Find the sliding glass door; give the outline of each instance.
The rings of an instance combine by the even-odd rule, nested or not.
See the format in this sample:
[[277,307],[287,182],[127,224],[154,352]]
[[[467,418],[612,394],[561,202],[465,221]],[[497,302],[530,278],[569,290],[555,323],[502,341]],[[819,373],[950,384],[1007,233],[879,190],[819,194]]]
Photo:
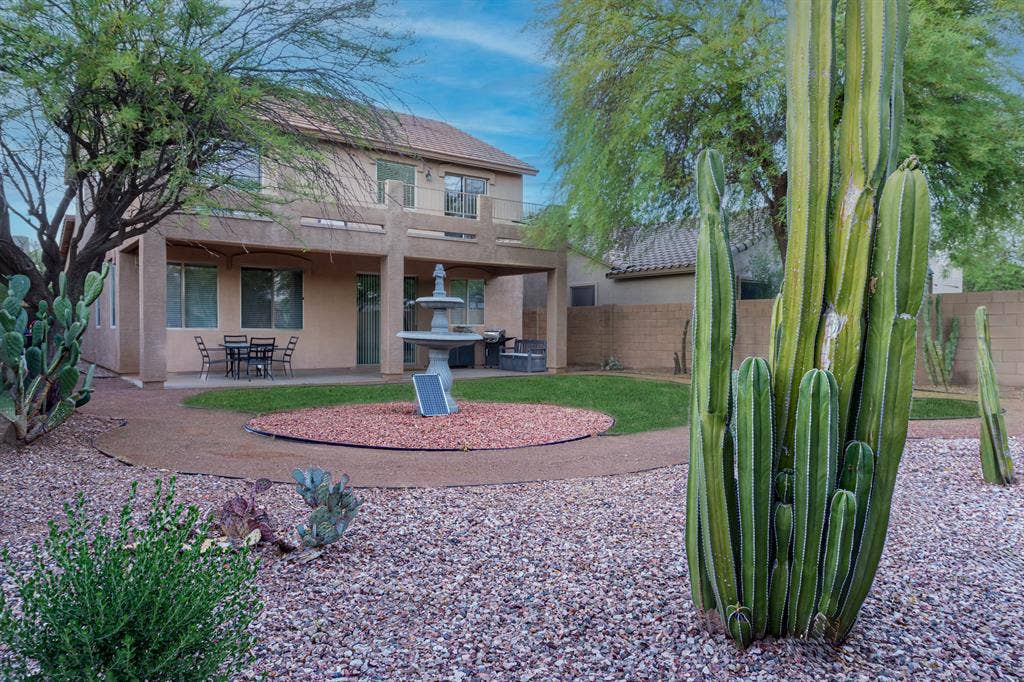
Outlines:
[[[403,331],[412,331],[417,329],[417,305],[415,301],[417,297],[417,278],[414,276],[406,276],[404,279],[404,292]],[[416,345],[406,342],[403,344],[404,354],[403,362],[407,364],[415,363],[416,359]]]
[[[379,273],[359,273],[357,277],[356,285],[357,307],[357,363],[361,365],[379,364],[380,358],[381,294]],[[417,329],[417,305],[415,301],[417,294],[417,280],[415,276],[404,277],[403,290],[403,329],[407,331]],[[416,358],[415,345],[404,343],[404,363],[414,363]]]
[[359,273],[356,280],[357,314],[357,364],[362,365],[380,364],[380,276],[375,273]]

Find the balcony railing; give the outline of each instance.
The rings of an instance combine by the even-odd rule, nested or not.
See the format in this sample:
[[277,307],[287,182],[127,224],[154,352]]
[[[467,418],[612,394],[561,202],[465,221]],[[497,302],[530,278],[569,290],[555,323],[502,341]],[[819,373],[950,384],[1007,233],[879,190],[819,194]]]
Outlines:
[[[481,207],[481,194],[423,187],[403,184],[400,193],[394,197],[405,208],[421,212],[468,219],[478,219]],[[520,224],[528,222],[546,207],[542,204],[524,202],[505,198],[489,196],[493,220]],[[378,203],[385,203],[385,190],[383,181],[379,183]]]
[[541,212],[545,207],[544,205],[535,203],[517,201],[503,198],[493,197],[492,202],[493,220],[517,223],[524,223],[529,221]]

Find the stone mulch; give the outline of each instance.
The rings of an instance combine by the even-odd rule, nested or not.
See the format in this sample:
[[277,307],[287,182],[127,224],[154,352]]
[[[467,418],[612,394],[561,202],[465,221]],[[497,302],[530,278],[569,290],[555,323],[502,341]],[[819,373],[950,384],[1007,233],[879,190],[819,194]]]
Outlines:
[[324,443],[380,448],[420,450],[470,450],[515,448],[571,441],[601,433],[613,426],[613,418],[591,410],[540,404],[461,402],[459,412],[449,415],[423,418],[412,402],[400,402],[319,407],[261,415],[248,421],[248,428],[259,433]]
[[[708,633],[690,601],[683,542],[686,466],[618,476],[483,487],[360,491],[367,501],[346,538],[309,564],[288,563],[266,552],[258,578],[267,606],[257,625],[260,641],[256,670],[274,679],[546,680],[551,679],[1012,679],[1024,671],[1024,486],[1001,488],[982,483],[976,439],[911,441],[897,483],[890,536],[876,584],[849,642],[839,649],[817,642],[763,640],[740,653],[721,635]],[[98,453],[90,444],[110,422],[81,416],[49,440],[27,451],[0,446],[0,543],[22,561],[65,502],[81,489],[98,512],[114,510],[126,498],[129,480],[141,480],[145,491],[167,471],[125,466]],[[211,510],[242,484],[210,476],[181,476],[177,484],[181,498]],[[263,498],[281,529],[300,522],[307,511],[290,485],[275,485]]]

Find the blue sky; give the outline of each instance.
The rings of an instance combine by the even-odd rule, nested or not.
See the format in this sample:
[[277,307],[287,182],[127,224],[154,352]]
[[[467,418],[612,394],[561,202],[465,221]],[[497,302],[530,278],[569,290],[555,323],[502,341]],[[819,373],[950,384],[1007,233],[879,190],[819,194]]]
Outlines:
[[404,109],[414,114],[443,120],[539,168],[539,176],[525,178],[524,200],[540,203],[550,202],[556,189],[552,176],[552,114],[545,84],[552,68],[545,59],[543,31],[538,24],[540,3],[532,0],[478,0],[474,1],[402,0],[386,11],[387,22],[400,31],[412,32],[410,44],[402,51],[401,58],[408,63],[393,85]]
[[[544,59],[543,32],[537,24],[539,3],[532,0],[480,0],[474,1],[402,0],[385,8],[384,24],[395,31],[412,33],[399,58],[404,65],[392,83],[398,110],[445,121],[525,161],[540,170],[539,176],[524,178],[524,201],[548,203],[556,190],[552,177],[551,109],[544,88],[552,67]],[[16,217],[13,231],[22,234],[32,234]]]

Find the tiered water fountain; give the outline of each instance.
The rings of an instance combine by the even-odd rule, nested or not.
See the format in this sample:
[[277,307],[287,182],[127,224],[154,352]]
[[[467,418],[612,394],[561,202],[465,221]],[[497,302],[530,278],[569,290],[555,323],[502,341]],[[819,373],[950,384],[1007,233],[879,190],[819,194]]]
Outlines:
[[449,310],[458,306],[464,305],[464,299],[446,295],[444,283],[446,275],[442,264],[436,264],[434,271],[435,286],[432,296],[416,298],[416,303],[433,311],[430,331],[401,331],[397,336],[418,346],[426,347],[429,351],[429,363],[426,372],[438,375],[447,404],[451,412],[458,412],[458,406],[451,394],[453,378],[448,362],[450,351],[454,348],[482,340],[482,335],[469,332],[453,332],[449,330]]

